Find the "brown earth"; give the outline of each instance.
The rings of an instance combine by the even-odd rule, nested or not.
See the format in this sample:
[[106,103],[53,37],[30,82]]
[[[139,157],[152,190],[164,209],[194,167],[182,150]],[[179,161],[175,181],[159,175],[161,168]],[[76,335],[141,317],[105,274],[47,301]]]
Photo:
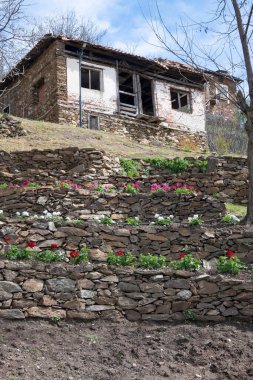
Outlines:
[[61,322],[55,324],[41,320],[17,321],[2,321],[0,340],[0,380],[42,380],[46,379],[69,380],[159,380],[163,379],[180,380],[202,379],[207,380],[240,380],[253,379],[253,325],[238,323],[230,324],[197,324],[193,323],[169,324],[141,324],[126,322],[119,323],[104,321],[98,321],[93,323]]

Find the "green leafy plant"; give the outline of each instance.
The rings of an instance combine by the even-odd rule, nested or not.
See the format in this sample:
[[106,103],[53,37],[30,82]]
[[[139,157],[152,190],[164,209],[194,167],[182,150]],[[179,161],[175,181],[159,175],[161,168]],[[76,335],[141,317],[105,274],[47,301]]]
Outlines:
[[5,183],[1,183],[0,186],[0,190],[4,190],[4,189],[8,188],[8,183],[4,182]]
[[62,252],[57,251],[53,249],[48,249],[43,251],[37,252],[34,253],[34,258],[39,261],[46,262],[50,262],[63,261],[66,257],[66,255]]
[[215,198],[220,198],[221,196],[222,195],[218,192],[215,192],[211,195]]
[[166,265],[166,258],[163,256],[153,255],[149,254],[147,255],[141,254],[138,260],[137,266],[142,267],[149,269],[155,269],[164,268]]
[[188,147],[186,147],[182,150],[186,153],[192,152],[190,151],[192,150]]
[[96,219],[97,222],[105,225],[111,225],[115,224],[115,220],[114,222],[110,217],[104,215],[100,215],[102,216],[98,219]]
[[220,256],[218,259],[217,266],[217,270],[222,273],[228,273],[237,274],[241,271],[239,270],[245,269],[247,268],[235,254],[233,250],[227,250],[224,256]]
[[191,167],[191,165],[189,161],[181,157],[176,159],[172,160],[160,158],[148,158],[144,160],[146,162],[157,168],[159,168],[168,169],[169,173],[173,174],[174,173],[178,173],[186,171]]
[[70,259],[70,262],[74,264],[78,264],[86,262],[88,262],[89,254],[88,248],[84,247],[79,251],[70,251],[69,255]]
[[185,187],[179,187],[173,191],[175,192],[173,193],[180,194],[185,194],[187,195],[192,194],[194,193],[194,189],[192,189]]
[[195,321],[197,318],[196,314],[194,313],[195,312],[189,309],[185,310],[183,312],[184,319],[187,321]]
[[170,262],[170,266],[172,269],[179,270],[197,270],[199,267],[200,263],[199,259],[195,258],[192,254],[187,254],[183,252],[180,252],[179,254],[179,258],[178,260],[174,260]]
[[140,191],[140,187],[138,182],[137,182],[133,184],[126,183],[122,183],[121,188],[122,188],[124,193],[135,194],[139,193]]
[[136,177],[140,175],[141,166],[139,162],[134,160],[128,159],[122,159],[124,158],[120,159],[120,164],[122,169],[121,174],[130,177]]
[[129,217],[125,219],[125,223],[130,224],[128,225],[139,226],[141,223],[141,221],[139,217]]
[[229,224],[236,224],[240,222],[240,219],[236,216],[232,214],[228,214],[224,215],[221,219],[222,222]]
[[53,324],[57,324],[61,321],[61,317],[57,316],[53,316],[50,318],[50,322]]
[[196,160],[193,165],[198,168],[199,168],[202,173],[206,173],[208,166],[208,161],[206,160]]
[[203,221],[196,213],[195,215],[192,216],[194,217],[188,217],[188,221],[189,225],[200,225],[204,222]]
[[11,246],[10,246],[8,251],[5,253],[7,259],[12,260],[25,260],[31,258],[33,254],[31,251],[25,248],[20,248],[14,245],[13,245]]
[[124,252],[123,250],[119,250],[115,253],[108,253],[107,258],[107,262],[109,265],[124,266],[133,266],[134,262],[135,262],[135,258],[131,252]]

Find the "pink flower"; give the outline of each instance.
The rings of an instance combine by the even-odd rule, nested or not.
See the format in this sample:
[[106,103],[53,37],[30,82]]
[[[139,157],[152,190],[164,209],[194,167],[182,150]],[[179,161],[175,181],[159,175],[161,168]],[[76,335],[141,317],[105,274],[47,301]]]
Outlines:
[[135,186],[133,187],[139,189],[140,187],[139,183],[137,182],[135,182],[133,186]]
[[126,183],[122,183],[121,186],[124,190],[126,187]]

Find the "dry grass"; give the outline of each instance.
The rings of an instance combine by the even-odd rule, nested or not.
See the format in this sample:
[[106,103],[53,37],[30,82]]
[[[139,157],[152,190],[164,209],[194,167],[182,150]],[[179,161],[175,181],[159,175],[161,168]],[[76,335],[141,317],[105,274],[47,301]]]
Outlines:
[[153,157],[157,156],[170,158],[178,156],[192,156],[199,155],[199,153],[173,149],[169,147],[159,147],[152,145],[148,145],[140,144],[122,136],[107,132],[99,131],[94,131],[87,129],[82,129],[69,125],[62,125],[46,122],[23,119],[19,119],[22,123],[23,128],[29,132],[28,136],[16,138],[0,138],[0,150],[10,151],[17,151],[37,149],[54,149],[66,147],[74,147],[83,148],[90,147],[105,151],[108,155],[132,158],[138,158]]

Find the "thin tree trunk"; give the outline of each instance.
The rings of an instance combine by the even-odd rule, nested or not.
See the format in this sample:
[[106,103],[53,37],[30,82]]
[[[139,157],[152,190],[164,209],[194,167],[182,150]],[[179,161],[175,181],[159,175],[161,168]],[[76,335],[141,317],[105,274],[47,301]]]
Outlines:
[[248,165],[248,198],[247,213],[245,217],[242,222],[243,224],[252,225],[253,223],[253,118],[251,123],[249,119],[247,122],[246,129],[248,137],[247,157]]

